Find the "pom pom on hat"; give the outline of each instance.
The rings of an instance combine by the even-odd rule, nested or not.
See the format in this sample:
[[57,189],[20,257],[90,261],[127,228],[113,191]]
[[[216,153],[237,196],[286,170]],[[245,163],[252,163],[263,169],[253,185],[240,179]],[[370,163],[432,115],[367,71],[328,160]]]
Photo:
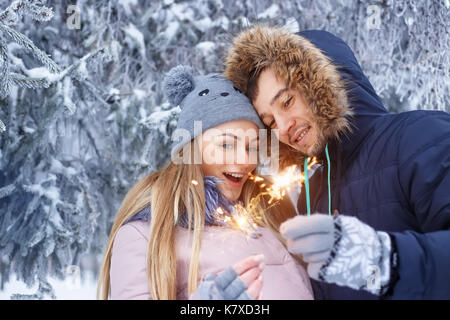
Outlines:
[[194,72],[192,67],[188,66],[179,65],[171,69],[167,74],[164,79],[163,83],[163,87],[164,93],[169,102],[173,105],[178,106],[182,101],[195,87],[193,74]]

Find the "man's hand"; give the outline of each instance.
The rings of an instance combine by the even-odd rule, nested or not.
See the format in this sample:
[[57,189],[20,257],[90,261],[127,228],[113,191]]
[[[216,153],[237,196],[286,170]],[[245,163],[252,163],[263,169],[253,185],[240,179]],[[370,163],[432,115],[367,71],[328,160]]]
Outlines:
[[391,240],[388,234],[384,232],[378,232],[354,217],[339,215],[331,216],[323,214],[315,214],[310,216],[297,216],[284,222],[280,227],[280,233],[287,241],[288,250],[292,253],[302,255],[304,261],[308,263],[307,271],[310,277],[314,279],[349,287],[358,290],[364,289],[375,295],[382,295],[388,290],[391,274]]

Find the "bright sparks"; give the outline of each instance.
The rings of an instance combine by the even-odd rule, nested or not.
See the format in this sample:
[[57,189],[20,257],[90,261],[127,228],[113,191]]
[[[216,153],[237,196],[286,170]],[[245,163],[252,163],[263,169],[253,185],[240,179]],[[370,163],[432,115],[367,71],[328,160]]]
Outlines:
[[[221,207],[216,208],[217,217],[226,225],[243,232],[248,236],[250,236],[254,238],[259,236],[258,225],[255,221],[262,219],[261,215],[257,212],[259,197],[264,196],[269,196],[268,204],[276,205],[276,201],[281,200],[291,188],[296,185],[300,187],[304,180],[304,177],[301,171],[296,165],[288,167],[277,175],[273,176],[271,180],[260,184],[259,186],[262,190],[258,195],[251,200],[249,204],[245,207],[238,203],[232,209],[233,213],[225,213]],[[256,175],[249,174],[248,179],[257,182],[263,182],[265,179]],[[313,166],[318,163],[315,157],[313,158],[308,165],[308,171]],[[198,185],[197,180],[192,180],[193,185]]]
[[236,204],[232,209],[233,211],[230,216],[226,215],[222,221],[232,228],[239,230],[244,233],[248,237],[256,238],[261,235],[258,230],[258,226],[253,220],[249,213],[250,213],[248,209],[244,207],[240,204]]
[[[293,165],[288,167],[279,174],[274,176],[272,180],[272,185],[266,187],[265,182],[258,187],[265,188],[261,195],[268,195],[270,198],[268,202],[270,204],[274,201],[280,200],[283,198],[293,185],[301,186],[304,180],[304,178],[302,174],[296,165]],[[252,176],[248,178],[256,182],[263,181],[264,179],[258,176]],[[308,166],[308,171],[314,165],[318,162],[314,157]]]

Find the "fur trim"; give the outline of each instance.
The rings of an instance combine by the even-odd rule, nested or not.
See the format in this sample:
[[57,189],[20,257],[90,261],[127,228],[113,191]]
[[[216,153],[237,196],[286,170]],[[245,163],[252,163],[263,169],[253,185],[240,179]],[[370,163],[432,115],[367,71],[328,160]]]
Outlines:
[[350,107],[344,81],[339,74],[338,69],[331,60],[307,39],[299,35],[291,33],[284,29],[276,27],[254,26],[236,36],[226,58],[224,75],[233,82],[240,90],[246,94],[249,77],[255,70],[259,72],[268,67],[273,68],[289,87],[298,89],[307,102],[312,116],[320,128],[322,133],[327,140],[333,137],[339,139],[341,135],[350,132],[350,123],[347,117],[353,114]]

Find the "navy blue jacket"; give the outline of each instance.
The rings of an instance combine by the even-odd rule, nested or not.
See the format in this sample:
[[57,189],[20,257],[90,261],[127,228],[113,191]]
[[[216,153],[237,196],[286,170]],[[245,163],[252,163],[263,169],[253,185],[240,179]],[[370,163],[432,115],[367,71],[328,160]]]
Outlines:
[[[396,245],[398,254],[398,279],[391,294],[386,298],[395,299],[421,299],[450,298],[450,116],[447,112],[418,110],[396,114],[388,113],[369,81],[363,73],[352,51],[346,43],[328,32],[313,30],[299,33],[323,51],[340,69],[341,75],[349,81],[350,104],[356,115],[352,118],[353,133],[339,141],[329,141],[331,165],[331,188],[332,208],[345,215],[353,216],[377,230],[389,232]],[[327,163],[310,178],[311,212],[328,213]],[[365,292],[312,280],[316,299],[376,299],[377,297]],[[299,213],[306,213],[304,191],[298,202]]]

